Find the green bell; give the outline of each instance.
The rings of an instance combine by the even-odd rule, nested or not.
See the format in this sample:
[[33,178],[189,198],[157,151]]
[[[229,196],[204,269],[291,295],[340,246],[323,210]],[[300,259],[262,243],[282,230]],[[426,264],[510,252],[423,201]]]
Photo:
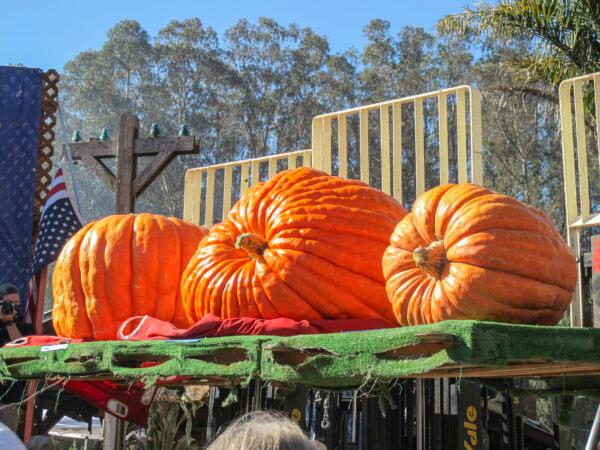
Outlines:
[[103,128],[100,136],[100,140],[103,141],[108,141],[109,139],[108,128]]
[[72,136],[72,142],[81,142],[81,135],[79,130],[75,130]]

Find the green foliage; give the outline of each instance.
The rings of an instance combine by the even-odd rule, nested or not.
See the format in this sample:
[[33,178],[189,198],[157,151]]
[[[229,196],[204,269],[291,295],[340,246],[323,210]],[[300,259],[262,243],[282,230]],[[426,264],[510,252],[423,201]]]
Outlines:
[[200,449],[200,445],[192,436],[192,430],[193,420],[195,413],[198,408],[198,404],[187,402],[183,398],[178,402],[154,402],[151,407],[149,415],[147,433],[147,445],[146,450],[180,450],[189,449],[193,450]]
[[556,86],[564,79],[600,70],[600,3],[596,0],[503,0],[493,4],[482,2],[467,8],[461,13],[449,16],[440,21],[438,28],[444,32],[473,33],[479,36],[490,36],[504,38],[518,37],[524,35],[532,38],[534,46],[531,54],[518,56],[508,61],[512,68],[524,75],[528,82],[541,82]]

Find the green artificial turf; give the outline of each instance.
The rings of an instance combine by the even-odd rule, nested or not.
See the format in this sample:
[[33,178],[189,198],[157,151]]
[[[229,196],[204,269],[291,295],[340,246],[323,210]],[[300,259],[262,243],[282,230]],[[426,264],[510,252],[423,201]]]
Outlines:
[[[300,383],[310,386],[337,388],[355,387],[369,380],[402,378],[408,375],[421,374],[447,364],[501,367],[510,362],[538,360],[561,362],[600,362],[600,329],[529,326],[470,321],[450,321],[436,324],[383,330],[289,337],[247,336],[202,339],[197,341],[150,341],[132,342],[114,341],[71,344],[65,349],[42,351],[40,347],[0,348],[0,379],[43,378],[56,375],[77,377],[86,376],[154,380],[158,377],[179,375],[202,379],[217,379],[241,381],[256,377],[269,381],[288,383]],[[401,358],[390,356],[390,351],[440,339],[450,342],[446,347],[424,357],[418,352],[404,354]],[[152,367],[140,367],[143,361],[155,361],[161,363]],[[283,359],[281,354],[293,356]]]

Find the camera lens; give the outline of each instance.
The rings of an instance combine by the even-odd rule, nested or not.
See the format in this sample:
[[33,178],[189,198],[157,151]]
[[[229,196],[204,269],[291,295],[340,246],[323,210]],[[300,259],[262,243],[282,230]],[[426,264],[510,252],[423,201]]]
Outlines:
[[0,312],[5,315],[9,315],[14,314],[15,310],[15,308],[14,303],[13,303],[9,301],[5,301],[0,304]]

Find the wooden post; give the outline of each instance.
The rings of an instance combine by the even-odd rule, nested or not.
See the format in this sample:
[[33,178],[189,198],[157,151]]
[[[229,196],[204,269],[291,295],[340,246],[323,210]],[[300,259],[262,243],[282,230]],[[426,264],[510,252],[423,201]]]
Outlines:
[[128,112],[121,115],[120,119],[119,132],[116,151],[117,163],[116,179],[115,202],[115,212],[119,214],[133,213],[134,209],[133,186],[135,163],[134,158],[134,143],[139,131],[139,121],[133,114]]
[[[32,319],[36,330],[36,334],[40,335],[43,334],[43,314],[45,302],[45,297],[47,277],[47,266],[40,271],[39,279],[36,287],[36,282],[32,283],[34,291],[32,297],[36,298],[35,315]],[[24,442],[26,445],[33,433],[33,419],[35,407],[35,394],[37,390],[38,379],[28,381],[28,393],[26,405],[24,435]]]

